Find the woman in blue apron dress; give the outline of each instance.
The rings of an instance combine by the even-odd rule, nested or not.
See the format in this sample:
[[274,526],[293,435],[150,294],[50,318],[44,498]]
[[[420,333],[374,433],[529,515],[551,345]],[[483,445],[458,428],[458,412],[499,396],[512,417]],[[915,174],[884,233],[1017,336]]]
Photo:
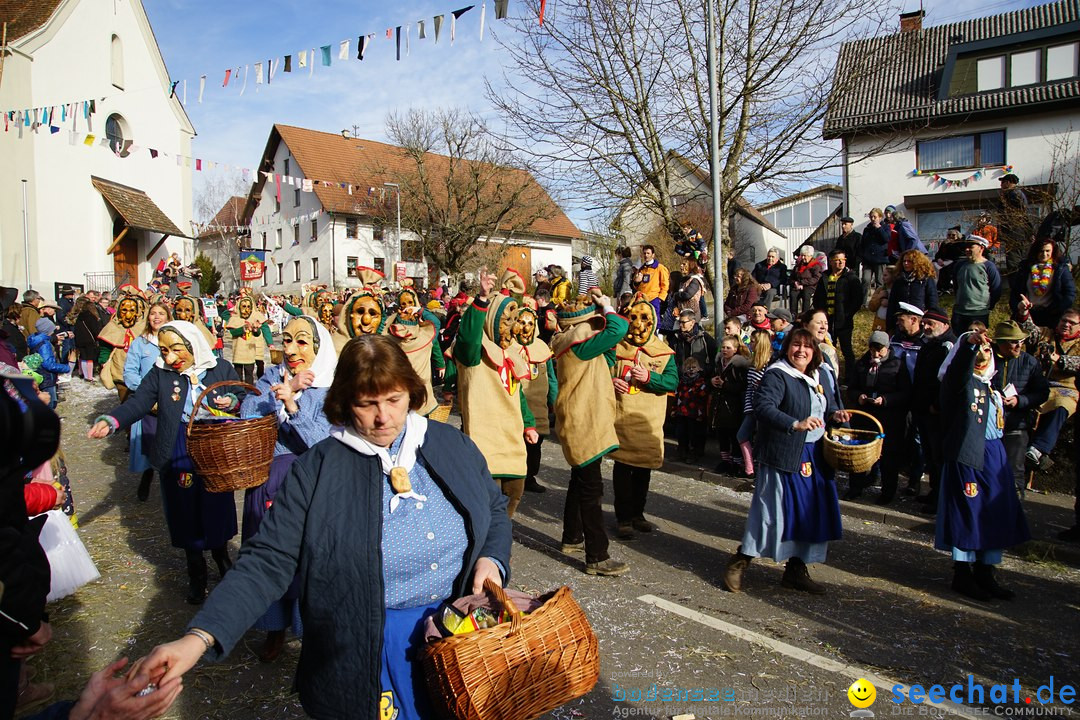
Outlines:
[[758,425],[755,453],[756,481],[741,546],[729,561],[725,570],[724,585],[732,592],[740,592],[743,573],[754,557],[767,557],[786,564],[781,583],[783,587],[821,595],[826,588],[810,578],[806,564],[825,562],[829,541],[840,539],[842,532],[838,498],[832,470],[824,461],[822,447],[826,418],[843,423],[849,419],[835,390],[835,376],[822,365],[822,356],[812,332],[801,328],[791,332],[785,339],[780,358],[766,370],[753,402]]
[[[171,319],[168,306],[160,302],[155,302],[148,308],[145,331],[130,344],[124,367],[123,380],[125,385],[131,393],[135,392],[145,376],[154,366],[160,355],[158,343],[158,330]],[[148,500],[153,474],[153,467],[149,460],[150,448],[154,445],[157,426],[157,415],[153,411],[130,427],[129,460],[129,470],[141,474],[137,495],[140,501]]]
[[[261,394],[248,394],[241,408],[241,417],[248,418],[276,415],[278,422],[278,434],[268,482],[246,491],[243,512],[242,541],[246,542],[256,534],[294,460],[310,447],[329,436],[331,427],[323,411],[323,404],[337,365],[337,354],[330,331],[313,317],[301,316],[290,319],[283,331],[283,363],[270,367],[255,385]],[[299,584],[295,579],[283,597],[272,603],[254,627],[268,632],[258,657],[264,662],[272,662],[282,650],[286,628],[291,626],[298,637],[303,633],[298,604]]]
[[1014,592],[997,584],[993,567],[1001,562],[1004,549],[1030,540],[1030,534],[1014,482],[1013,474],[1002,442],[1004,419],[1001,394],[990,384],[995,372],[994,357],[986,330],[965,333],[954,346],[939,372],[943,418],[945,460],[938,503],[935,548],[950,551],[954,562],[953,590],[974,599],[1013,599]]
[[[231,566],[226,543],[238,532],[233,494],[229,492],[213,493],[207,491],[187,452],[186,425],[194,411],[197,417],[213,417],[205,407],[194,410],[194,403],[205,388],[220,381],[238,381],[238,375],[229,363],[214,356],[203,332],[187,321],[171,321],[158,331],[160,357],[128,400],[108,414],[99,417],[87,435],[92,438],[102,438],[147,416],[156,404],[158,426],[150,456],[151,464],[160,472],[164,513],[172,545],[185,550],[189,580],[188,604],[201,604],[206,597],[207,571],[204,551],[210,550],[222,576]],[[210,392],[204,402],[219,412],[235,411],[240,405],[239,387],[222,387]]]

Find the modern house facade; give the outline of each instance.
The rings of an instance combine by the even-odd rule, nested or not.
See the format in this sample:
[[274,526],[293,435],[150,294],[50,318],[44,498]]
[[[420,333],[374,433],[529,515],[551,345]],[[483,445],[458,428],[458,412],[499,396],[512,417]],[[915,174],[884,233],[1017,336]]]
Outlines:
[[844,205],[860,229],[870,208],[894,205],[912,221],[922,238],[932,249],[949,227],[960,225],[966,233],[981,210],[996,211],[1000,178],[1009,172],[1018,176],[1035,216],[1046,210],[1059,186],[1063,148],[1080,149],[1080,5],[1074,0],[1061,1],[956,23],[923,28],[923,11],[902,14],[900,32],[846,43],[841,49],[836,70],[837,90],[824,122],[823,137],[841,141],[844,155]]

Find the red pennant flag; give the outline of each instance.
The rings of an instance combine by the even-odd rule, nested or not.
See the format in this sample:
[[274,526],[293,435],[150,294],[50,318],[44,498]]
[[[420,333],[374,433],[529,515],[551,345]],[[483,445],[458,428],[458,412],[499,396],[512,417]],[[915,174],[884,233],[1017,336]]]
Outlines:
[[223,87],[227,87],[232,71],[231,69],[227,69],[225,72],[224,82],[223,83]]
[[546,0],[540,0],[539,13],[539,25],[542,26],[543,24],[545,10]]

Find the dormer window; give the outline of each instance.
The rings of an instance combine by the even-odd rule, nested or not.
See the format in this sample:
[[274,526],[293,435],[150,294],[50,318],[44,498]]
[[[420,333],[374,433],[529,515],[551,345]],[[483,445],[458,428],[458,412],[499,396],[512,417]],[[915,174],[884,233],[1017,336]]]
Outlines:
[[997,54],[980,56],[964,55],[957,58],[948,86],[950,97],[1031,86],[1076,78],[1080,72],[1078,65],[1080,42],[1075,41],[1070,43],[1051,46],[1022,47],[1010,52],[1000,47]]

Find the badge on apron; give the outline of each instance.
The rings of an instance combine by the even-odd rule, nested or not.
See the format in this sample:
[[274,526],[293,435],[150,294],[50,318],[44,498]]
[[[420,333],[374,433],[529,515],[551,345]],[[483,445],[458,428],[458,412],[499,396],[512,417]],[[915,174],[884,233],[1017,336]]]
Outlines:
[[801,466],[800,473],[802,477],[811,477],[813,473],[813,468],[811,462],[803,462]]
[[379,704],[379,720],[395,720],[399,714],[399,710],[394,706],[393,693],[390,691],[385,691],[380,695]]
[[184,489],[192,488],[193,484],[193,473],[182,473],[177,477],[177,482],[178,486]]
[[976,497],[979,491],[977,482],[968,482],[964,484],[964,493],[966,497],[972,498]]

